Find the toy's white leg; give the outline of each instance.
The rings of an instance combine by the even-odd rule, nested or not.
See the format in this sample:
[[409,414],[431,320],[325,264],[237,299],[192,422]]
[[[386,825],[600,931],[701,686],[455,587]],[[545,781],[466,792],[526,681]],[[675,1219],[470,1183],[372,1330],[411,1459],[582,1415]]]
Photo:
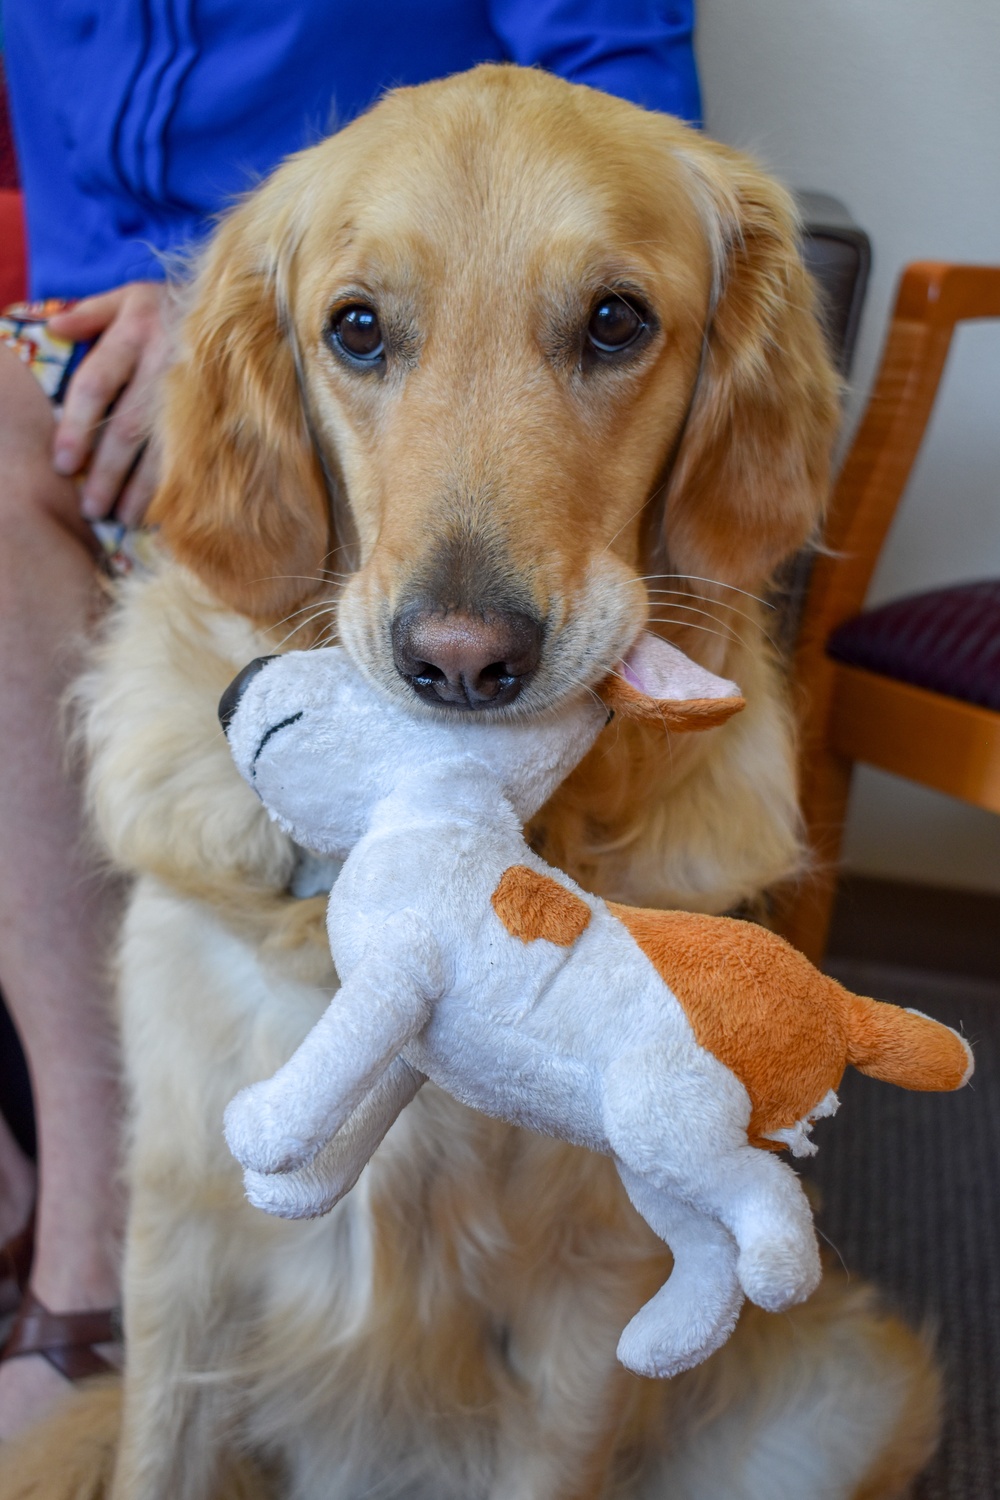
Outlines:
[[771,1153],[746,1143],[751,1104],[744,1088],[732,1074],[707,1052],[658,1046],[619,1058],[606,1074],[604,1112],[608,1140],[615,1155],[642,1178],[704,1211],[730,1230],[738,1245],[737,1275],[747,1297],[768,1311],[781,1311],[810,1295],[820,1280],[819,1256],[808,1202],[795,1174]]
[[355,1185],[361,1172],[404,1107],[412,1100],[426,1078],[398,1056],[340,1129],[307,1166],[289,1173],[262,1173],[248,1170],[243,1174],[246,1196],[251,1204],[271,1214],[288,1219],[314,1218],[326,1214]]
[[737,1276],[737,1246],[723,1225],[660,1189],[619,1162],[618,1170],[631,1202],[654,1231],[669,1245],[675,1262],[669,1280],[632,1318],[619,1340],[618,1357],[627,1368],[645,1377],[669,1377],[700,1363],[726,1342],[735,1326],[744,1297]]
[[245,1088],[232,1100],[225,1113],[225,1133],[230,1149],[245,1169],[266,1173],[291,1171],[306,1164],[341,1127],[405,1043],[422,1030],[445,984],[436,943],[418,915],[405,911],[387,921],[322,1016],[288,1062],[269,1079]]
[[748,1298],[766,1311],[779,1312],[806,1299],[819,1285],[821,1268],[811,1209],[799,1180],[791,1168],[769,1152],[748,1145],[718,1163],[718,1170],[702,1198],[727,1226],[739,1244],[737,1274]]

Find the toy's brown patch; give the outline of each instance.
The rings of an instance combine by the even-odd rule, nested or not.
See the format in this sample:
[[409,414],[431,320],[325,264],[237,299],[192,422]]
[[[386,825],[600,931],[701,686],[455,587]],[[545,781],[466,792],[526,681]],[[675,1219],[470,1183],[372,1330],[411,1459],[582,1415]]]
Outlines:
[[767,1137],[804,1119],[831,1089],[835,1090],[848,1063],[875,1077],[915,1090],[953,1090],[968,1079],[972,1059],[964,1042],[943,1024],[887,1004],[851,994],[778,936],[752,923],[689,913],[648,910],[608,903],[610,911],[620,920],[682,1004],[698,1043],[724,1063],[746,1087],[753,1107],[748,1132],[751,1144],[774,1150],[781,1146]]
[[591,911],[583,900],[550,877],[536,872],[525,865],[514,865],[504,872],[491,898],[493,909],[509,933],[526,943],[544,939],[560,946],[568,947],[580,936],[590,922]]
[[700,731],[720,725],[745,707],[745,699],[735,696],[714,698],[680,699],[660,699],[649,697],[634,687],[619,674],[611,674],[597,687],[598,694],[607,706],[624,717],[651,724],[676,732]]
[[638,909],[609,902],[609,909],[623,924],[682,1004],[699,1044],[723,1062],[746,1087],[753,1107],[748,1133],[751,1143],[774,1150],[781,1147],[766,1137],[773,1131],[794,1126],[840,1081],[848,1057],[843,1005],[844,991],[776,935],[752,923],[689,913]]

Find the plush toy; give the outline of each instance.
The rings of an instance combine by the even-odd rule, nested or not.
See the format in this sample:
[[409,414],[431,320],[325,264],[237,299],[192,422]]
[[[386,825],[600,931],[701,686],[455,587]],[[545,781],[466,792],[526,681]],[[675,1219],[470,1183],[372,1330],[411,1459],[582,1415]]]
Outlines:
[[797,1176],[773,1152],[812,1153],[811,1122],[834,1112],[845,1065],[913,1089],[955,1089],[972,1073],[970,1048],[954,1031],[917,1013],[852,995],[772,933],[738,920],[623,907],[595,898],[529,850],[521,828],[589,749],[613,713],[658,720],[671,730],[716,726],[743,705],[737,689],[645,634],[616,673],[549,714],[488,723],[406,710],[368,681],[338,647],[253,662],[228,690],[219,709],[238,768],[282,827],[307,849],[346,860],[330,897],[327,929],[342,988],[294,1055],[272,1078],[242,1090],[226,1110],[225,1131],[253,1204],[286,1218],[321,1215],[349,1190],[394,1120],[428,1077],[469,1107],[612,1156],[633,1205],[673,1252],[673,1273],[621,1334],[618,1357],[640,1375],[667,1376],[699,1363],[726,1340],[745,1296],[774,1312],[807,1298],[821,1275],[810,1209]]

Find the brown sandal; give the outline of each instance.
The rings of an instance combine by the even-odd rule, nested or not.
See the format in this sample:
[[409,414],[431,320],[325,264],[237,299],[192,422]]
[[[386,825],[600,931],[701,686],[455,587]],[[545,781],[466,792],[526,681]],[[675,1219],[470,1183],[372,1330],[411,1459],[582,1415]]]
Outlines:
[[33,1354],[40,1354],[69,1381],[76,1381],[92,1375],[115,1372],[115,1367],[93,1346],[121,1340],[119,1309],[51,1313],[29,1288],[25,1291],[11,1332],[0,1354],[0,1361]]

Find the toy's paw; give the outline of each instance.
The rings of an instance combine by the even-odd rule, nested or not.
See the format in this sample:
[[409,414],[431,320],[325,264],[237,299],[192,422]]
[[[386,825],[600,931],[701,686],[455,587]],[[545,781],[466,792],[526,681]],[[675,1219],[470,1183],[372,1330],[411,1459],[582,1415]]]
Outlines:
[[253,1206],[271,1215],[286,1219],[297,1220],[317,1218],[329,1212],[342,1195],[342,1191],[327,1187],[316,1180],[305,1181],[299,1173],[266,1173],[249,1170],[244,1172],[244,1189],[247,1200]]
[[721,1298],[712,1308],[703,1304],[682,1308],[667,1303],[669,1283],[634,1316],[621,1335],[617,1349],[618,1360],[630,1371],[648,1378],[668,1378],[699,1365],[725,1343],[735,1327],[743,1299],[739,1292]]
[[773,1232],[767,1239],[742,1247],[737,1261],[737,1273],[746,1296],[759,1307],[770,1312],[782,1312],[808,1298],[820,1283],[821,1267],[818,1247],[814,1234],[790,1230],[785,1233]]
[[224,1114],[224,1134],[230,1150],[240,1164],[249,1171],[265,1174],[291,1172],[312,1160],[323,1142],[299,1136],[289,1131],[271,1096],[270,1080],[243,1088],[229,1104]]
[[334,1136],[309,1164],[293,1172],[271,1173],[248,1170],[244,1172],[245,1193],[251,1205],[273,1215],[288,1219],[305,1219],[318,1217],[329,1212],[355,1185],[383,1131],[378,1132],[346,1129]]

